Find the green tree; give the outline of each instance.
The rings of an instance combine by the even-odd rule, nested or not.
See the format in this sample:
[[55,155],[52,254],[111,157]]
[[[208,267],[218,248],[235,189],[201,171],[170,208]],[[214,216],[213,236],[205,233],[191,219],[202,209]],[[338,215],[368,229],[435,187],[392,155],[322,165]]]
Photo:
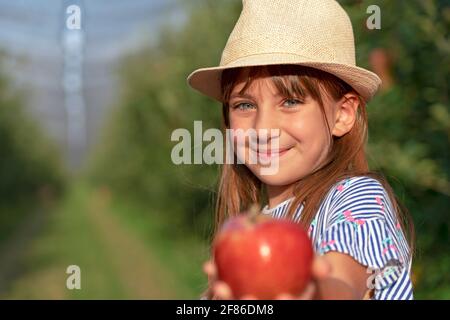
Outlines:
[[10,81],[2,69],[1,61],[5,58],[1,53],[0,58],[0,240],[6,238],[13,230],[17,223],[21,221],[22,217],[27,211],[35,209],[39,194],[43,196],[50,194],[57,195],[62,191],[63,183],[63,174],[56,150],[49,142],[41,131],[25,110],[24,93],[16,90],[10,85]]

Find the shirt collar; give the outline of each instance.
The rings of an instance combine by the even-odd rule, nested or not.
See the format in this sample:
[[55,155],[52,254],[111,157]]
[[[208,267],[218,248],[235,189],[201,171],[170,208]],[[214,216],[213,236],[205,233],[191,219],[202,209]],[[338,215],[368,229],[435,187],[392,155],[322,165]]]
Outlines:
[[295,198],[293,197],[290,198],[280,203],[274,207],[273,208],[269,208],[268,205],[264,206],[262,209],[262,213],[265,214],[272,214],[279,209],[289,203]]

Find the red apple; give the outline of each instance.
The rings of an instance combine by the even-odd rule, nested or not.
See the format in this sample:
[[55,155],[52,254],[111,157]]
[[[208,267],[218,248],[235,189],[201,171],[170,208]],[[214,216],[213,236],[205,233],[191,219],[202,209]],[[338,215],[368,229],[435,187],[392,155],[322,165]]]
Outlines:
[[311,242],[306,232],[299,224],[287,219],[274,219],[261,214],[241,214],[226,221],[216,237],[213,247],[214,260],[217,267],[218,279],[228,284],[232,291],[234,298],[238,299],[246,295],[251,295],[259,299],[273,299],[282,294],[288,294],[297,295],[301,294],[310,280],[313,255]]

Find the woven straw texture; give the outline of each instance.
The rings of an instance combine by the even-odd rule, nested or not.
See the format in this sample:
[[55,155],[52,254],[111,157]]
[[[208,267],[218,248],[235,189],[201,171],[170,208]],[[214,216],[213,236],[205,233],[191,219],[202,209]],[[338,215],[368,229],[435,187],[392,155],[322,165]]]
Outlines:
[[353,31],[351,22],[347,14],[335,0],[243,0],[243,8],[240,16],[233,30],[230,35],[223,51],[219,66],[197,69],[188,76],[188,84],[200,92],[221,102],[222,96],[220,85],[221,74],[224,69],[251,66],[257,66],[279,64],[294,64],[308,66],[328,72],[340,78],[352,86],[366,101],[370,100],[379,88],[381,81],[375,73],[356,66],[355,61],[355,51]]

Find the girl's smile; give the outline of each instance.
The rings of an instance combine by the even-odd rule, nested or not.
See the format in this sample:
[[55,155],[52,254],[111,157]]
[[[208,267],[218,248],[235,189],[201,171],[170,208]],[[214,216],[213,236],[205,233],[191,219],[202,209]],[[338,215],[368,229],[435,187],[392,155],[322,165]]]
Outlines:
[[254,152],[256,152],[257,156],[261,159],[266,163],[270,161],[274,161],[276,157],[280,158],[287,153],[292,149],[292,147],[284,148],[272,149],[268,149],[264,147],[259,146],[257,150],[254,149],[250,149]]

